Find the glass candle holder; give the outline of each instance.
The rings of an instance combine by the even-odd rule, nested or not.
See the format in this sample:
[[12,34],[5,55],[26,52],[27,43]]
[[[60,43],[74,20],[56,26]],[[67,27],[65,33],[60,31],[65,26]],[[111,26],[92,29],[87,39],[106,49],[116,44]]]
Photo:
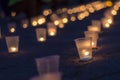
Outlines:
[[49,23],[47,24],[48,34],[50,36],[55,36],[57,32],[57,28],[53,23]]
[[46,40],[46,29],[44,28],[36,28],[36,33],[37,41],[41,42],[45,42]]
[[92,48],[97,48],[97,46],[98,34],[97,32],[87,31],[84,32],[86,38],[92,38]]
[[91,31],[100,33],[101,31],[101,27],[92,25],[90,26],[88,26],[88,31]]
[[9,53],[19,52],[18,51],[19,45],[19,36],[9,36],[5,37],[6,42]]
[[57,55],[52,55],[54,56],[48,56],[43,58],[39,58],[35,59],[37,67],[37,68],[39,75],[44,75],[42,74],[50,73],[59,72],[59,58],[61,58]]
[[12,33],[14,33],[16,30],[16,23],[14,22],[10,22],[12,23],[8,23],[9,32]]
[[22,25],[23,28],[27,28],[29,25],[29,21],[26,19],[25,19],[21,21]]
[[78,51],[79,55],[81,61],[90,61],[88,60],[92,59],[92,42],[91,38],[77,38],[79,39],[75,39],[76,46]]

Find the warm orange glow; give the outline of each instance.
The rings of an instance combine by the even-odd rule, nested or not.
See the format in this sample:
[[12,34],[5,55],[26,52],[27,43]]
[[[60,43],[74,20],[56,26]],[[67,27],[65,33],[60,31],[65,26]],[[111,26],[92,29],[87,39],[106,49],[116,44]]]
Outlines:
[[11,16],[13,17],[16,16],[16,12],[11,12]]
[[90,54],[89,51],[85,50],[82,50],[84,56],[88,56]]
[[64,28],[64,24],[60,23],[58,27],[60,28]]
[[15,32],[15,28],[13,26],[11,29],[10,27],[10,32],[13,33]]
[[37,26],[37,21],[33,21],[32,24],[32,26]]
[[112,2],[113,1],[106,1],[106,5],[107,7],[111,7],[113,5]]
[[57,31],[56,28],[56,26],[52,27],[49,27],[48,25],[48,35],[51,36],[55,36]]
[[71,16],[70,20],[73,21],[77,20],[76,19],[76,17],[75,16]]
[[79,7],[80,11],[85,11],[86,10],[86,6],[84,5],[83,5]]
[[50,32],[49,35],[51,36],[55,36],[55,32]]
[[113,8],[115,9],[113,10],[119,10],[119,8],[116,4]]
[[66,12],[67,10],[67,8],[62,8],[62,12]]
[[116,10],[112,10],[111,13],[113,15],[117,15],[117,11]]
[[59,20],[55,20],[54,23],[54,25],[57,25],[55,26],[59,25]]
[[50,15],[52,12],[52,10],[50,9],[45,10],[43,11],[43,15],[46,16]]
[[15,47],[10,47],[11,52],[16,52],[17,50],[17,48]]
[[38,21],[39,26],[40,25],[45,23],[46,21],[46,19],[44,18],[39,18]]
[[92,46],[96,45],[94,44],[96,43],[92,42]]
[[44,37],[40,37],[39,40],[40,42],[44,42],[45,40],[45,38]]
[[105,27],[108,28],[110,27],[110,24],[109,23],[105,23]]
[[94,13],[95,11],[95,9],[94,8],[90,8],[88,9],[90,13]]
[[62,21],[63,23],[67,23],[68,21],[68,19],[67,18],[63,18]]
[[23,28],[27,28],[28,26],[28,24],[24,23],[23,26]]
[[107,20],[109,24],[112,24],[113,20],[112,22],[112,19],[109,19]]
[[70,14],[74,13],[73,12],[72,9],[68,9],[67,13]]
[[87,18],[89,16],[89,12],[87,11],[84,12],[84,13]]
[[79,14],[78,15],[78,19],[81,20],[85,18],[85,14],[81,13]]

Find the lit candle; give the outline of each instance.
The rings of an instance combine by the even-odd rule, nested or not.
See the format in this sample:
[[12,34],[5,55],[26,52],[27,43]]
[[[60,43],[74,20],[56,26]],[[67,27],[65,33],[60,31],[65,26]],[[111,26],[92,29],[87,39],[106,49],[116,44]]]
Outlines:
[[51,22],[50,21],[47,25],[48,31],[48,35],[51,36],[55,36],[57,31],[56,28],[56,26]]
[[10,27],[10,32],[13,33],[15,32],[15,28],[13,26],[11,29]]
[[6,42],[9,53],[11,53],[18,52],[19,44],[19,36],[7,36],[9,37],[5,37]]
[[68,23],[68,19],[67,18],[63,18],[62,21],[64,23]]
[[91,58],[91,53],[89,49],[83,49],[81,52],[81,59],[84,61],[92,59]]
[[11,52],[16,52],[17,50],[17,48],[15,47],[10,47]]
[[40,42],[44,42],[45,40],[45,38],[44,37],[40,37],[39,40]]
[[77,38],[79,39],[75,39],[76,46],[80,57],[80,60],[85,61],[87,61],[91,59],[92,57],[92,42],[91,38]]
[[59,20],[55,20],[54,23],[54,25],[57,25],[55,26],[59,25]]
[[97,32],[89,31],[85,31],[84,33],[86,38],[92,38],[92,48],[97,48],[97,46],[98,34]]
[[22,25],[23,28],[27,28],[28,27],[29,21],[26,19],[25,19],[21,21]]
[[46,21],[46,19],[45,18],[40,16],[39,18],[38,16],[38,24],[41,25],[45,23]]
[[36,33],[37,41],[41,42],[45,42],[46,40],[46,29],[44,28],[36,28]]
[[23,28],[27,28],[28,26],[28,24],[24,23],[23,26]]
[[37,26],[37,21],[33,21],[32,24],[32,26]]

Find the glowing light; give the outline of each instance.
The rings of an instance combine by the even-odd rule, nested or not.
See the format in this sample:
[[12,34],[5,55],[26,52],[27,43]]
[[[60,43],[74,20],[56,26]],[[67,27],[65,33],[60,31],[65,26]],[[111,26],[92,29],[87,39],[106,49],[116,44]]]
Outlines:
[[45,41],[44,37],[40,37],[39,40],[40,42],[44,42]]
[[37,26],[37,21],[33,21],[32,24],[32,26]]
[[86,10],[86,6],[84,5],[82,5],[79,7],[80,11],[85,11]]
[[106,5],[107,7],[111,7],[113,5],[112,2],[113,1],[106,1]]
[[44,16],[48,16],[49,15],[49,11],[48,10],[44,10],[43,13]]
[[82,50],[84,56],[88,56],[90,54],[89,51],[85,50]]
[[68,19],[67,18],[63,18],[62,21],[63,23],[67,23],[68,21]]
[[108,28],[110,27],[110,24],[109,23],[105,23],[105,27]]
[[75,16],[71,16],[70,20],[71,18],[71,21],[75,21],[76,19],[76,17]]
[[54,23],[54,25],[57,25],[55,26],[59,25],[59,21],[57,20],[55,20]]
[[10,30],[11,33],[14,33],[15,32],[15,28],[13,26]]
[[78,19],[81,20],[85,18],[85,15],[83,13],[79,13],[81,14],[78,14]]
[[74,13],[73,12],[72,9],[68,9],[67,13],[70,14]]
[[94,13],[95,11],[95,9],[94,8],[90,8],[88,9],[90,13]]
[[92,46],[96,45],[94,44],[96,43],[92,42]]
[[112,19],[109,19],[107,20],[109,24],[112,24]]
[[60,28],[64,28],[64,24],[61,23],[61,25],[60,23],[58,27]]
[[55,36],[55,32],[50,32],[49,36],[50,35],[51,36]]
[[84,13],[87,18],[89,16],[89,12],[87,11],[84,12]]
[[117,15],[117,11],[116,10],[112,10],[111,13],[113,15]]
[[17,48],[15,47],[10,47],[11,52],[16,52],[17,50]]
[[46,22],[45,18],[39,18],[38,21],[39,26],[40,25],[45,23]]
[[119,8],[116,4],[113,8],[115,9],[113,10],[119,10]]
[[11,16],[13,17],[16,16],[16,12],[11,12]]
[[28,25],[24,23],[23,26],[23,28],[27,28],[28,26]]

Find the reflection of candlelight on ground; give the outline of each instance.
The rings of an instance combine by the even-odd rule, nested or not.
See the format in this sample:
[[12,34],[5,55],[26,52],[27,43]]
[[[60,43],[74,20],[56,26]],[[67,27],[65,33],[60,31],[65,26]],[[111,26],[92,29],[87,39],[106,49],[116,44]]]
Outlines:
[[40,37],[39,40],[40,41],[42,42],[45,41],[44,37]]
[[15,32],[15,28],[11,28],[10,31],[10,32],[14,33],[12,32]]
[[10,47],[11,52],[16,52],[17,48],[16,50],[16,47]]

